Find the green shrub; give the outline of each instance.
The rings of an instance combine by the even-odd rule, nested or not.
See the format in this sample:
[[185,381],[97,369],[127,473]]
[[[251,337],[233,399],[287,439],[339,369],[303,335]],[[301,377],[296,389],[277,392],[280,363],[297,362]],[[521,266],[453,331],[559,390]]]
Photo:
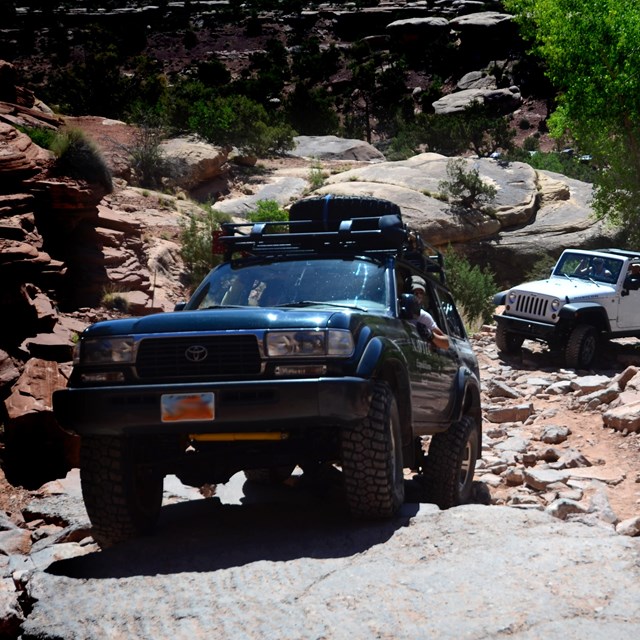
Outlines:
[[221,222],[228,221],[228,216],[209,208],[202,209],[202,213],[189,215],[188,220],[180,224],[181,232],[180,231],[181,246],[180,253],[186,267],[186,285],[192,287],[197,286],[212,268],[221,261],[221,256],[213,254],[212,245],[215,232],[219,231]]
[[526,273],[524,277],[525,281],[532,281],[545,279],[549,278],[551,271],[557,260],[552,255],[545,254],[537,259]]
[[111,174],[102,155],[92,142],[87,139],[81,129],[67,128],[58,133],[52,142],[50,148],[57,158],[55,168],[57,173],[81,180],[102,185],[110,193],[113,187]]
[[466,258],[449,247],[444,254],[447,283],[453,295],[461,309],[467,323],[474,328],[476,324],[491,322],[494,309],[492,299],[498,288],[495,281],[495,274],[487,267],[481,268],[476,265],[472,266]]
[[146,126],[141,126],[138,130],[133,146],[128,148],[134,179],[138,186],[153,188],[160,186],[162,177],[167,174],[167,164],[161,153],[160,144],[164,137],[162,130],[158,128]]
[[462,158],[457,158],[447,161],[447,174],[450,180],[439,182],[439,190],[452,201],[465,208],[473,208],[493,200],[497,192],[496,188],[492,185],[485,183],[482,179],[477,168],[467,170],[467,162]]
[[57,131],[56,130],[37,127],[15,127],[20,131],[25,134],[37,145],[45,149],[50,149],[53,142],[57,135]]
[[259,200],[256,204],[256,209],[247,215],[247,219],[252,222],[283,221],[288,221],[288,212],[281,208],[277,201],[270,199],[268,200]]
[[310,184],[309,191],[314,191],[324,186],[325,181],[328,176],[323,170],[322,166],[319,161],[314,162],[309,171],[308,180]]

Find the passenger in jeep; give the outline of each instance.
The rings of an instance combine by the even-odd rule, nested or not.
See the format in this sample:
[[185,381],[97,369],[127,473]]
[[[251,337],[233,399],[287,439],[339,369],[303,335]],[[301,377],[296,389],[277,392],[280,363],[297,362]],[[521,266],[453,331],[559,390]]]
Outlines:
[[449,349],[449,338],[437,325],[431,314],[422,307],[424,303],[426,295],[426,284],[422,278],[414,276],[411,283],[412,292],[416,297],[421,307],[420,315],[417,320],[418,324],[423,325],[427,331],[428,340],[432,341],[435,346],[441,349]]

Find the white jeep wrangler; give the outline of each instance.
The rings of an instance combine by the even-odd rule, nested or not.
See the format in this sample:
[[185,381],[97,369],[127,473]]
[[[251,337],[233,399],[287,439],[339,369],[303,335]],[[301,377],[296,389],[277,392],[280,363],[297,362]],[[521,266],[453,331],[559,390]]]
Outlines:
[[547,343],[551,350],[564,350],[566,366],[574,368],[587,368],[593,362],[600,340],[624,337],[640,337],[640,252],[609,249],[594,251],[568,249],[563,252],[548,279],[526,283],[496,294],[494,304],[505,308],[493,317],[497,320],[496,345],[503,353],[513,353],[520,349],[526,338]]

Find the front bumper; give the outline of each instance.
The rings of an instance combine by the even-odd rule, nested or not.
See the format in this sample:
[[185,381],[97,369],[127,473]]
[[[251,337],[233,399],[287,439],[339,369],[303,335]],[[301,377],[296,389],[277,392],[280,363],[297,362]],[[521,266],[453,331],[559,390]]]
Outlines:
[[558,324],[536,321],[529,319],[521,318],[504,314],[497,314],[493,316],[497,323],[511,333],[531,339],[549,340],[558,335],[560,328]]
[[[79,434],[105,434],[116,435],[141,433],[210,433],[236,431],[241,432],[293,429],[321,426],[340,426],[355,422],[367,416],[372,397],[373,381],[352,377],[339,378],[297,379],[206,384],[200,383],[161,385],[113,386],[86,388],[69,388],[56,391],[53,395],[54,415],[62,428]],[[161,419],[161,397],[165,394],[203,393],[212,391],[215,395],[215,420],[163,423]]]

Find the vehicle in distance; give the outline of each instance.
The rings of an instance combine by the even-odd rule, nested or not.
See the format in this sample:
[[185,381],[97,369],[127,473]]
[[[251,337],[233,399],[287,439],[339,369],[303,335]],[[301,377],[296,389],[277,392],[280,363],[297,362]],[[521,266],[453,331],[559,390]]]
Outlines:
[[640,253],[611,248],[594,251],[568,249],[563,252],[547,279],[524,283],[496,295],[493,302],[504,309],[494,316],[497,323],[496,344],[500,352],[511,353],[518,351],[526,339],[544,342],[553,350],[563,350],[567,367],[586,369],[593,363],[599,346],[609,338],[640,337]]

